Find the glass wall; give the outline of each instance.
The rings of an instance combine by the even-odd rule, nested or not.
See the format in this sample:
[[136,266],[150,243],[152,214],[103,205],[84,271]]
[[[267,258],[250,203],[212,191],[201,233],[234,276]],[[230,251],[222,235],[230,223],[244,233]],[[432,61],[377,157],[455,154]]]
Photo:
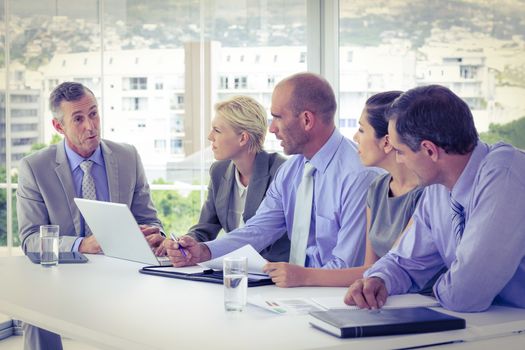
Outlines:
[[[444,85],[450,88],[468,103],[473,113],[477,129],[487,141],[506,140],[525,149],[525,21],[525,1],[467,0],[443,1],[426,1],[340,0],[340,89],[341,111],[340,125],[346,135],[351,137],[355,131],[364,102],[372,94],[387,90],[405,90],[415,86],[434,84]],[[522,134],[515,133],[510,136],[508,130],[522,129]],[[495,124],[508,124],[504,128]]]
[[3,1],[0,4],[0,257],[8,254],[7,248],[8,229],[7,192],[7,166],[6,162],[7,142],[7,129],[6,100],[6,73],[5,64],[6,60],[5,55],[6,30],[5,19],[5,5]]
[[[102,112],[102,133],[104,138],[134,144],[140,153],[152,188],[155,205],[167,230],[182,233],[197,220],[206,189],[208,168],[213,160],[207,139],[214,103],[237,94],[251,95],[269,108],[273,87],[284,76],[308,69],[307,37],[320,37],[307,22],[307,11],[327,5],[322,1],[244,0],[217,1],[213,0],[89,0],[81,1],[49,0],[3,0],[0,6],[0,155],[0,254],[7,254],[6,245],[18,245],[15,200],[6,194],[16,191],[18,162],[23,156],[62,139],[53,130],[47,105],[48,94],[60,82],[73,80],[84,84],[94,91]],[[525,8],[525,1],[487,1],[483,0],[429,1],[341,0],[339,4],[340,46],[318,55],[328,55],[339,50],[339,126],[345,135],[352,137],[366,98],[377,92],[394,89],[405,90],[415,86],[436,83],[448,86],[468,102],[483,138],[492,142],[503,139],[525,148]],[[272,134],[267,136],[266,149],[281,151]]]
[[[207,139],[215,103],[232,95],[243,94],[252,96],[269,108],[272,89],[282,77],[306,69],[306,3],[302,1],[257,0],[253,1],[171,0],[91,0],[81,1],[47,0],[6,0],[1,3],[3,24],[0,28],[4,45],[0,49],[0,81],[1,91],[0,128],[2,165],[0,175],[0,247],[7,246],[7,237],[12,237],[14,246],[19,245],[17,236],[15,198],[9,211],[12,220],[8,220],[6,190],[14,194],[18,163],[22,157],[61,139],[52,126],[47,101],[50,92],[62,81],[77,81],[89,87],[97,97],[102,117],[102,138],[134,144],[141,155],[159,214],[167,231],[185,232],[197,220],[207,186],[208,167],[213,160]],[[267,149],[280,148],[269,135]],[[6,179],[6,173],[14,177],[11,185]]]

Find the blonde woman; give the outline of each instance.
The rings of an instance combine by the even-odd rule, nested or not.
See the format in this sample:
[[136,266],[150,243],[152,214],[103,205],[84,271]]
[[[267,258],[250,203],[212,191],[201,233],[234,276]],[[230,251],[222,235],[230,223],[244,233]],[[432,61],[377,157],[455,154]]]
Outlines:
[[[212,128],[208,136],[214,156],[217,161],[213,163],[210,169],[210,182],[208,188],[208,197],[201,210],[199,222],[188,230],[188,234],[200,242],[214,240],[222,228],[226,233],[241,226],[254,215],[265,195],[266,191],[279,167],[286,159],[277,153],[269,153],[263,150],[264,141],[267,131],[267,115],[265,110],[255,99],[245,96],[236,96],[215,105],[215,116],[212,122]],[[260,252],[263,257],[270,261],[288,261],[290,244],[286,233],[280,239]]]

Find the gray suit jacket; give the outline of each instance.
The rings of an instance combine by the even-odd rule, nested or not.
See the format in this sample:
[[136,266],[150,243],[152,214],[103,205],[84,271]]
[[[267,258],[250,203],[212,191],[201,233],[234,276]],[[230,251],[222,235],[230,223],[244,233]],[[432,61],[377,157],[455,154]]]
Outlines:
[[[237,223],[228,215],[231,195],[235,181],[234,164],[229,160],[213,162],[210,171],[210,180],[207,199],[202,208],[198,224],[190,228],[188,234],[200,242],[209,241],[215,239],[222,228],[226,233],[237,228]],[[249,184],[243,216],[245,222],[253,216],[265,196],[266,191],[279,167],[287,159],[276,153],[270,154],[263,151],[256,155],[253,174]],[[288,262],[289,258],[290,242],[287,233],[259,253],[269,261],[283,261]]]
[[[81,215],[73,200],[76,196],[72,176],[64,146],[64,141],[56,145],[52,145],[34,154],[25,157],[20,163],[17,196],[17,211],[20,241],[25,252],[39,250],[39,226],[45,224],[60,224],[60,251],[71,251],[74,243],[81,232]],[[127,204],[139,224],[147,224],[162,227],[151,199],[149,188],[139,154],[133,146],[105,140],[101,140],[101,147],[107,173],[110,201]]]

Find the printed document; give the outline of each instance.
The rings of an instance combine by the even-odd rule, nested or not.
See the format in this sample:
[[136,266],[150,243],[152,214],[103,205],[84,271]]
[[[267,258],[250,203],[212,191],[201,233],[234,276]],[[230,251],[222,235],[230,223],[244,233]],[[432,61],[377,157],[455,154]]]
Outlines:
[[246,245],[223,256],[204,262],[197,264],[207,269],[219,270],[223,270],[223,259],[226,257],[246,257],[248,266],[247,268],[248,272],[248,276],[250,279],[259,278],[268,278],[269,276],[262,271],[263,266],[268,262],[250,245]]

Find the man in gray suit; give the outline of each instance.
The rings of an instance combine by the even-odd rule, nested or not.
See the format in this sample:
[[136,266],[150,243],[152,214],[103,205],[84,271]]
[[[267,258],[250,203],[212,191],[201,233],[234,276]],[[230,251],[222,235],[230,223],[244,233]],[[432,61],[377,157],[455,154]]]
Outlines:
[[[64,141],[46,148],[23,159],[19,167],[19,184],[17,192],[17,211],[19,227],[19,235],[24,252],[39,250],[39,225],[56,224],[60,226],[60,251],[76,251],[84,253],[99,253],[101,249],[72,199],[83,196],[86,178],[91,176],[90,185],[94,192],[91,199],[123,203],[128,205],[152,247],[157,247],[162,241],[162,227],[150,197],[149,187],[139,155],[133,146],[100,139],[100,119],[96,98],[89,89],[78,83],[65,82],[56,87],[50,97],[50,106],[53,116],[52,123],[57,132],[64,135]],[[62,349],[61,341],[59,335],[25,324],[25,349]],[[79,296],[80,303],[88,296]],[[160,246],[156,251],[161,252]]]

